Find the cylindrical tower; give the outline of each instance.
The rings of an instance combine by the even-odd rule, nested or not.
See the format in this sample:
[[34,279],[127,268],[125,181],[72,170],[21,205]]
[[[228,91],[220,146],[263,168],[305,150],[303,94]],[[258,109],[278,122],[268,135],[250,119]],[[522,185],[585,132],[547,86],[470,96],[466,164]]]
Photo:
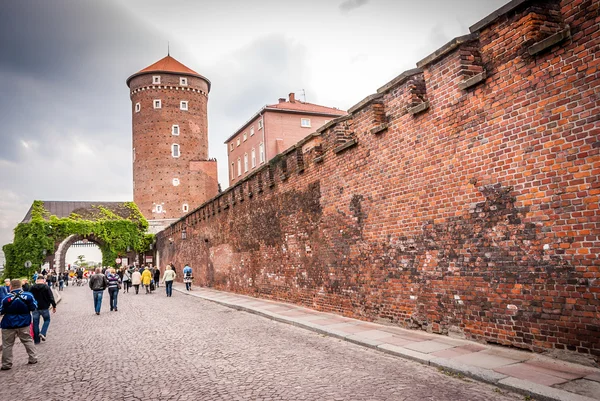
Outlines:
[[207,106],[210,81],[168,55],[168,56],[129,77],[127,81],[132,102],[133,166],[133,198],[142,213],[150,222],[176,219],[218,194],[217,168],[215,160],[208,160],[208,139]]

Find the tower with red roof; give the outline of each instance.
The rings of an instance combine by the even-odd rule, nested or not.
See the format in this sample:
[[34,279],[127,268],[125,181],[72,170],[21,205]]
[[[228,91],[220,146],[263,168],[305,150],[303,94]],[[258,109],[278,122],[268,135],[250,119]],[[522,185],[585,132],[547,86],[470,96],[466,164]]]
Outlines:
[[126,81],[129,88],[132,105],[132,131],[133,139],[132,148],[134,201],[155,231],[169,224],[214,196],[218,193],[217,166],[216,160],[208,160],[208,140],[207,107],[210,84],[209,80],[168,55],[155,63],[130,76]]

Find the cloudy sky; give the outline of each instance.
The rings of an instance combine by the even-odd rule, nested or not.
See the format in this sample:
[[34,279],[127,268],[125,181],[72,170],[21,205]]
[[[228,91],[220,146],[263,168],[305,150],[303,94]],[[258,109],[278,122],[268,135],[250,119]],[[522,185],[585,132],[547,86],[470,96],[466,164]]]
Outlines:
[[468,33],[468,27],[505,4],[508,0],[257,0],[251,1],[233,0],[4,0],[0,12],[0,229],[0,246],[12,241],[14,227],[24,216],[33,200],[132,200],[131,137],[130,100],[125,78],[165,56],[169,41],[172,56],[212,81],[208,104],[210,156],[218,158],[220,183],[224,189],[227,185],[226,151],[223,141],[261,107],[293,92],[305,91],[306,101],[344,109],[348,108],[456,36]]

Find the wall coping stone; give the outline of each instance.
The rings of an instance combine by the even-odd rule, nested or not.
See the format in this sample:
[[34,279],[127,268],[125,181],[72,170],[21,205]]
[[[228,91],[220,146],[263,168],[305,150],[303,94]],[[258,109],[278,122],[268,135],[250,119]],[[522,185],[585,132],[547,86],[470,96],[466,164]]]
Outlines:
[[477,39],[479,35],[471,33],[463,36],[456,37],[437,50],[421,60],[417,64],[418,68],[423,68],[436,61],[448,54],[457,48],[463,43]]
[[413,76],[419,74],[424,71],[420,68],[416,68],[408,70],[403,72],[399,75],[381,87],[377,91],[377,93],[385,93],[392,89],[392,88],[402,84],[403,83]]
[[498,9],[470,27],[469,29],[471,33],[479,32],[480,31],[494,22],[500,17],[506,14],[520,6],[529,2],[533,0],[512,0],[512,1]]
[[383,94],[379,93],[375,93],[366,97],[362,100],[350,108],[349,108],[347,113],[352,114],[358,111],[373,102],[374,100],[379,99],[383,97]]

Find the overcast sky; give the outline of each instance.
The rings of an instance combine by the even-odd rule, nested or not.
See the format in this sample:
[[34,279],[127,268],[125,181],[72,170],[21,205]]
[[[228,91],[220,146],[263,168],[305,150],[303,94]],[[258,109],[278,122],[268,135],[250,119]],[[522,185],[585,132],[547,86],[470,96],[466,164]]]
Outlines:
[[171,55],[212,82],[208,105],[210,157],[218,158],[220,180],[223,190],[227,185],[227,162],[224,140],[265,104],[275,103],[290,92],[306,92],[306,101],[343,109],[347,109],[456,36],[468,33],[468,27],[505,4],[509,0],[258,0],[252,1],[232,0],[4,0],[0,9],[0,189],[0,246],[13,240],[13,229],[22,219],[34,200],[132,201],[131,121],[129,92],[125,82],[127,77],[164,57],[170,41]]

